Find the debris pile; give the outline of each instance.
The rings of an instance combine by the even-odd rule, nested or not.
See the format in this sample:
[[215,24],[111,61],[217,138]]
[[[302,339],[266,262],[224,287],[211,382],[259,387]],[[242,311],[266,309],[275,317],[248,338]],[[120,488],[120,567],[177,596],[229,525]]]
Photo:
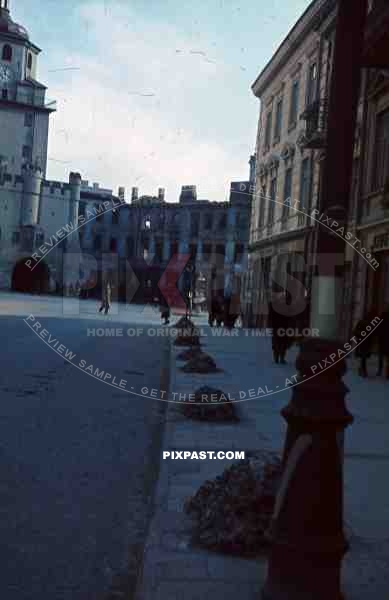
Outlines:
[[198,355],[201,351],[201,347],[199,346],[193,346],[183,351],[177,356],[177,360],[184,361],[188,361],[192,359]]
[[174,328],[177,330],[177,335],[174,344],[178,346],[200,346],[200,340],[199,331],[194,324],[190,319],[186,317],[181,317],[177,323]]
[[208,354],[204,352],[200,351],[193,356],[185,366],[181,367],[181,370],[186,373],[201,373],[201,374],[221,372],[221,369],[217,368],[216,364],[213,358]]
[[183,412],[185,416],[194,420],[220,422],[239,422],[234,403],[220,390],[205,386],[196,391],[194,395],[194,403],[185,403],[183,406]]
[[192,497],[185,503],[185,512],[193,518],[192,544],[208,549],[228,554],[250,557],[261,554],[269,548],[269,542],[265,535],[270,523],[281,473],[281,462],[277,454],[271,452],[257,451],[248,458],[233,464],[214,480],[206,481]]
[[195,326],[193,322],[188,318],[190,317],[186,317],[182,316],[173,327],[177,329],[193,329]]

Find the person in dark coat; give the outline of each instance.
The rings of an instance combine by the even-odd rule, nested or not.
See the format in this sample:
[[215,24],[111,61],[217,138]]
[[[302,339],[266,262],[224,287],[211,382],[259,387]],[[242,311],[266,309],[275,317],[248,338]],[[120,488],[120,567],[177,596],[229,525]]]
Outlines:
[[269,318],[268,322],[269,326],[273,331],[272,336],[272,342],[273,358],[275,363],[286,364],[286,353],[292,342],[286,333],[288,329],[294,325],[294,320],[291,315],[286,302],[285,294],[283,292],[279,293],[274,293],[271,301],[269,305]]
[[164,320],[164,325],[168,325],[170,322],[170,309],[168,304],[164,297],[163,296],[161,300],[160,307],[161,319]]
[[219,327],[223,323],[224,315],[224,300],[222,296],[221,295],[214,296],[211,301],[211,308],[208,321],[210,326],[212,327],[216,320],[216,322]]
[[103,284],[103,294],[101,308],[100,306],[99,313],[101,313],[104,309],[104,314],[107,315],[111,305],[111,290],[112,292],[111,283],[108,281]]
[[353,334],[357,339],[358,345],[356,349],[356,355],[360,360],[360,366],[358,371],[360,376],[365,378],[368,377],[367,364],[368,357],[370,358],[374,341],[374,336],[368,334],[367,329],[376,315],[373,311],[370,311],[367,316],[364,317],[359,321],[354,329]]
[[381,316],[382,321],[378,327],[377,332],[378,349],[379,363],[378,369],[377,376],[381,376],[385,366],[385,372],[384,370],[385,377],[389,379],[389,305],[384,310]]

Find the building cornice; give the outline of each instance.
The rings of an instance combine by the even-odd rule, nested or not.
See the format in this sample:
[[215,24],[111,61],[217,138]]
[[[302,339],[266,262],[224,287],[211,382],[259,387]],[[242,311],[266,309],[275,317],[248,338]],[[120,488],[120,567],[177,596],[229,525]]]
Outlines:
[[257,241],[249,242],[249,252],[251,253],[266,247],[269,246],[273,246],[279,243],[286,242],[302,238],[310,231],[314,228],[311,226],[306,226],[299,229],[295,229],[276,234],[272,236],[267,237]]
[[4,106],[17,109],[24,110],[28,109],[32,112],[44,112],[49,113],[56,112],[56,108],[51,108],[47,105],[41,105],[29,103],[23,103],[4,99],[0,99],[0,106]]
[[327,17],[329,12],[334,9],[336,4],[335,0],[313,0],[278,48],[273,56],[261,72],[251,87],[255,96],[260,98],[263,92],[277,75],[306,37],[312,33]]
[[42,52],[41,48],[40,48],[29,40],[30,39],[21,38],[20,36],[13,34],[9,32],[1,32],[1,37],[3,40],[18,44],[22,46],[26,46],[29,49],[33,50],[38,54]]
[[389,217],[382,217],[381,219],[377,220],[367,223],[362,223],[357,225],[356,228],[359,231],[368,229],[380,226],[385,226],[389,224]]

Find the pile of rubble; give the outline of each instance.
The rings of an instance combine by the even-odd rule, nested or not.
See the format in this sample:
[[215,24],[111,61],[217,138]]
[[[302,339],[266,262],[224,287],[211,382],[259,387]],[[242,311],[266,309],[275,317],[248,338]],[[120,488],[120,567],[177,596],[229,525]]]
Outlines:
[[195,327],[194,323],[193,322],[189,317],[185,317],[183,316],[174,324],[174,328],[177,329],[190,329]]
[[184,350],[179,354],[177,356],[177,360],[182,361],[189,361],[194,358],[198,356],[202,351],[201,350],[201,346],[195,346],[191,347],[187,348],[189,349]]
[[174,327],[177,331],[177,335],[174,342],[175,346],[191,346],[200,347],[200,339],[199,332],[192,321],[187,317],[181,317]]
[[220,390],[205,386],[196,391],[194,395],[194,403],[183,403],[183,412],[186,417],[196,420],[215,422],[239,422],[234,403]]
[[185,503],[185,512],[193,518],[192,544],[208,549],[224,553],[248,557],[259,555],[268,549],[269,543],[266,534],[272,515],[281,473],[281,461],[276,453],[259,451],[251,454],[247,459],[233,464],[214,480],[206,481],[192,497]]
[[212,373],[222,372],[222,370],[218,368],[213,358],[208,354],[204,352],[200,351],[194,354],[187,364],[180,368],[184,373],[199,373],[203,374]]

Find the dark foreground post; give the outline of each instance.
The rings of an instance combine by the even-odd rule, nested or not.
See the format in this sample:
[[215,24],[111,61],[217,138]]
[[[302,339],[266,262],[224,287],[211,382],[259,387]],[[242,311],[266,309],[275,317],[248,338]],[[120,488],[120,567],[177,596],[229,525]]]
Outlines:
[[268,566],[268,577],[262,596],[263,600],[341,600],[340,583],[341,563],[348,546],[343,531],[343,446],[344,430],[353,420],[345,405],[344,399],[348,390],[341,380],[346,370],[345,360],[341,361],[309,380],[317,366],[336,352],[339,346],[335,342],[311,339],[305,342],[296,364],[301,384],[294,386],[291,402],[281,413],[288,423],[288,427],[283,460],[283,474],[270,532],[272,548]]
[[[281,413],[289,424],[284,454],[284,470],[270,534],[273,542],[268,569],[268,576],[262,595],[264,600],[341,600],[341,564],[348,546],[343,531],[343,449],[344,429],[353,421],[344,404],[347,389],[342,381],[346,368],[343,358],[346,353],[338,354],[338,349],[343,349],[343,343],[337,341],[340,318],[340,303],[343,280],[342,270],[335,270],[333,265],[344,257],[344,239],[321,226],[318,231],[317,251],[320,268],[313,279],[311,328],[319,330],[320,338],[309,340],[303,344],[296,364],[301,383],[294,387],[291,402]],[[326,153],[319,209],[340,225],[347,223],[356,117],[359,93],[367,0],[338,0],[336,40],[330,92]]]

